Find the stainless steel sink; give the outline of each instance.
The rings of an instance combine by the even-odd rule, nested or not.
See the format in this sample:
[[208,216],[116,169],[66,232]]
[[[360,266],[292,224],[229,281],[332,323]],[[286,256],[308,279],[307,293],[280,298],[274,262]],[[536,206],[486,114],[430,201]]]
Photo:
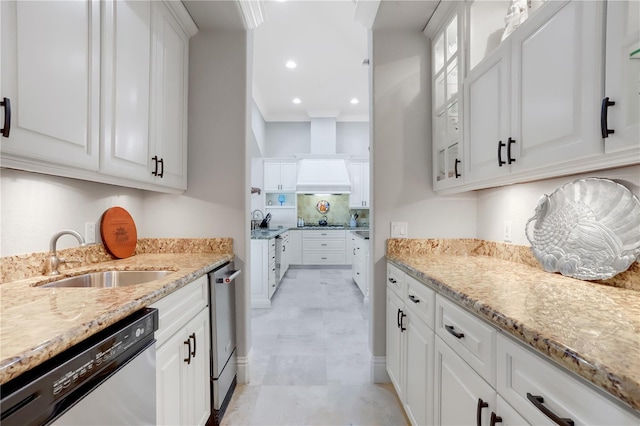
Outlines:
[[174,271],[159,270],[157,271],[111,271],[91,273],[67,278],[41,285],[40,287],[84,287],[101,288],[122,287],[145,283],[159,279],[173,272]]

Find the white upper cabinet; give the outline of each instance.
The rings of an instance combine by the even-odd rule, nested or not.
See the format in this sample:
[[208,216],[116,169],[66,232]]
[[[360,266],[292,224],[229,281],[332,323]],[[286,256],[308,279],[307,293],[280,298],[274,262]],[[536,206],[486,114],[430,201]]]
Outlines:
[[104,135],[102,147],[101,172],[112,175],[150,182],[152,177],[148,170],[150,159],[149,119],[151,75],[151,3],[138,1],[108,1],[103,4],[105,26],[103,30],[102,93],[102,104]]
[[596,119],[599,113],[599,104],[592,100],[600,98],[603,77],[599,65],[602,59],[603,39],[603,4],[598,2],[571,1],[567,2],[550,2],[541,8],[505,39],[495,51],[470,71],[465,84],[468,123],[465,150],[468,154],[467,172],[470,179],[480,181],[505,175],[529,172],[551,166],[556,167],[575,160],[600,154],[602,150]]
[[155,58],[153,62],[154,70],[152,80],[152,101],[151,140],[153,144],[153,154],[162,160],[162,175],[154,174],[156,183],[180,189],[186,189],[187,179],[187,131],[188,109],[187,100],[188,88],[189,36],[167,6],[159,2],[154,2],[154,48]]
[[100,40],[100,1],[83,1],[52,2],[36,1],[1,1],[2,66],[0,96],[8,99],[11,106],[11,128],[8,138],[2,137],[2,166],[15,166],[14,160],[48,160],[57,164],[94,171],[98,169],[99,150]]
[[265,191],[296,191],[297,168],[297,164],[294,162],[264,162],[264,181]]
[[370,189],[369,180],[370,173],[369,172],[369,162],[351,162],[351,191],[349,197],[349,207],[353,209],[366,208],[370,208],[369,193]]
[[[439,193],[451,193],[640,163],[640,99],[639,95],[640,55],[639,5],[636,1],[590,2],[575,0],[529,1],[521,12],[515,10],[510,0],[473,0],[460,3],[442,2],[424,33],[432,39],[433,125],[433,187]],[[447,41],[454,32],[450,31],[456,12],[462,16],[458,20],[458,47],[454,48]],[[456,89],[447,78],[455,64],[462,87]]]
[[93,181],[167,192],[179,192],[186,189],[188,50],[189,38],[198,30],[181,2],[159,1],[104,0],[100,1],[2,1],[2,83],[0,96],[9,98],[13,117],[10,136],[2,141],[2,166]]
[[464,66],[464,51],[462,43],[463,17],[463,8],[458,5],[451,11],[445,6],[447,16],[443,25],[435,29],[427,28],[433,41],[432,48],[432,100],[433,180],[435,188],[440,189],[463,184],[462,167],[463,156],[462,147],[462,123],[461,119],[462,103],[462,78]]
[[103,62],[103,113],[105,130],[100,172],[179,189],[186,189],[186,129],[188,68],[188,36],[163,2],[112,1],[105,3],[105,18]]
[[605,87],[603,103],[615,101],[615,105],[604,105],[601,120],[601,130],[605,143],[605,150],[609,153],[631,150],[631,157],[640,162],[640,25],[640,2],[632,0],[628,1],[607,1],[607,10]]

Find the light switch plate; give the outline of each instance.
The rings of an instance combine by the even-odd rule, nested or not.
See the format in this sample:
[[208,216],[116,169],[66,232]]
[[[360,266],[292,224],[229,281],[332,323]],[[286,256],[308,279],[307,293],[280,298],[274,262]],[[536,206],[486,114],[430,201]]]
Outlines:
[[85,225],[85,240],[86,244],[94,244],[96,240],[95,236],[96,232],[96,223],[94,222],[86,222]]
[[408,223],[406,222],[391,222],[391,238],[408,238]]
[[504,222],[504,234],[503,238],[505,242],[512,242],[512,222],[509,220],[505,221]]

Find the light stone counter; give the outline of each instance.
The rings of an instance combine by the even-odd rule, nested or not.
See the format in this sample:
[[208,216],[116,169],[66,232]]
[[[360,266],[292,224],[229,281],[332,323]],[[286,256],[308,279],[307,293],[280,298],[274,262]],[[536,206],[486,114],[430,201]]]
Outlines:
[[[620,282],[618,287],[578,280],[546,272],[538,267],[503,259],[505,252],[494,258],[483,254],[522,249],[518,246],[469,240],[452,240],[451,245],[442,240],[388,240],[387,259],[416,278],[535,349],[561,366],[576,373],[636,409],[640,411],[640,292],[633,288],[625,288]],[[628,275],[631,281],[637,280],[637,263]],[[526,257],[523,253],[513,255],[515,259]]]
[[[5,282],[0,285],[0,385],[6,382],[136,311],[151,304],[234,258],[231,239],[202,239],[180,240],[167,239],[163,240],[139,240],[135,256],[119,260],[104,260],[104,253],[96,256],[100,261],[65,270],[57,279],[88,272],[110,270],[171,270],[175,272],[153,282],[118,288],[40,288],[36,286],[52,281],[52,277],[27,274],[31,276],[15,281]],[[41,258],[40,253],[32,256],[24,256],[2,259],[3,276],[25,275],[25,270],[40,262],[29,262]],[[84,251],[102,251],[102,247],[93,246]],[[79,254],[83,249],[68,249]]]

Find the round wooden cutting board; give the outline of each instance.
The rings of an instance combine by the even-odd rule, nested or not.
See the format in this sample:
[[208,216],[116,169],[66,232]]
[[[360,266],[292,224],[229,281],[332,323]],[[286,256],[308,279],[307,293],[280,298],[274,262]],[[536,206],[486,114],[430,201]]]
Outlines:
[[134,221],[130,214],[124,208],[118,207],[113,207],[106,210],[102,216],[100,226],[100,232],[104,245],[108,252],[117,258],[126,258],[130,256],[134,253],[137,242],[137,233]]

